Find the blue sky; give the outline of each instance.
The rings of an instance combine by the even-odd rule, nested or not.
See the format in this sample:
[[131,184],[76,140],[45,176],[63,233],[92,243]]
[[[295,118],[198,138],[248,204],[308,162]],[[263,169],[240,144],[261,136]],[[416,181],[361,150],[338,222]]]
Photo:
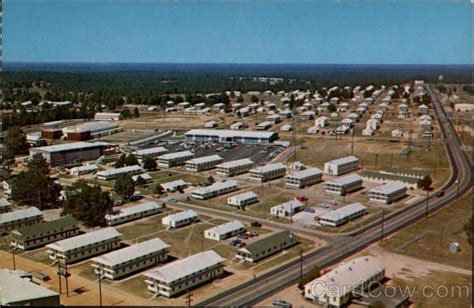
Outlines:
[[136,62],[209,63],[318,63],[391,64],[451,64],[472,63],[472,4],[466,1],[461,3],[449,3],[437,1],[399,2],[392,1],[342,2],[319,1],[267,2],[209,2],[109,1],[28,1],[8,0],[4,5],[3,29],[4,61],[67,62]]

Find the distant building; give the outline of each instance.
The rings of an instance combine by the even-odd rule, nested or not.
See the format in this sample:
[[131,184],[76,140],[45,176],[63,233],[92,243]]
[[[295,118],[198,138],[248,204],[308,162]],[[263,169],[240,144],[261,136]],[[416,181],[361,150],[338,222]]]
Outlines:
[[338,176],[358,169],[359,160],[357,157],[353,156],[350,156],[338,159],[327,162],[324,165],[324,173],[328,175],[334,175]]
[[325,183],[325,192],[343,196],[343,195],[361,188],[363,183],[363,178],[356,174],[353,174],[327,181]]
[[107,112],[99,112],[95,114],[94,119],[97,121],[118,121],[123,119],[123,117],[121,113]]
[[289,187],[300,188],[314,184],[322,181],[322,173],[320,169],[316,168],[309,168],[307,169],[290,174],[285,176],[285,185]]
[[11,232],[11,246],[19,249],[26,250],[43,246],[49,243],[59,240],[78,235],[79,231],[78,225],[76,220],[70,216],[66,216],[55,220],[43,222],[28,226],[17,228]]
[[218,122],[216,121],[209,121],[205,123],[204,126],[206,128],[214,128],[218,127]]
[[49,256],[50,259],[56,262],[60,260],[70,263],[84,259],[116,249],[120,247],[120,239],[122,234],[112,227],[108,227],[66,239],[61,240],[47,245]]
[[92,143],[82,142],[73,142],[75,143],[70,143],[53,145],[41,147],[31,148],[29,149],[30,157],[36,154],[41,154],[45,158],[47,162],[54,166],[76,162],[95,160],[101,156],[104,148],[108,144],[101,142]]
[[197,213],[191,210],[187,210],[187,211],[180,212],[173,214],[171,214],[163,218],[162,219],[162,224],[169,228],[176,228],[193,223],[194,222],[198,219],[198,217]]
[[244,207],[251,204],[258,202],[258,196],[254,192],[250,191],[236,195],[232,196],[227,199],[227,204],[230,205],[240,207]]
[[93,164],[87,164],[89,165],[77,166],[79,167],[74,167],[69,170],[71,175],[78,176],[82,175],[87,174],[93,173],[99,170],[99,168],[97,165]]
[[70,126],[63,129],[63,132],[68,140],[78,141],[82,141],[105,136],[108,136],[122,131],[122,128],[121,128],[115,124],[108,121],[99,121],[95,122],[88,122],[74,126]]
[[266,121],[262,122],[256,125],[255,129],[259,131],[263,130],[267,130],[272,127],[274,123],[270,121]]
[[146,268],[153,267],[167,259],[170,246],[164,242],[159,238],[154,238],[117,250],[116,250],[92,259],[93,264],[92,265],[95,269],[96,274],[102,273],[103,277],[111,280],[115,280],[142,270]]
[[278,138],[278,134],[274,132],[265,132],[247,131],[229,130],[207,129],[194,129],[185,133],[185,136],[188,141],[199,141],[204,142],[209,141],[222,143],[223,142],[233,142],[247,144],[267,144],[272,142]]
[[407,195],[407,187],[403,182],[399,181],[389,181],[387,183],[369,190],[369,199],[372,201],[381,202],[387,204],[389,204]]
[[304,294],[305,298],[314,302],[320,305],[334,307],[345,307],[354,296],[358,296],[368,290],[375,285],[380,285],[380,283],[385,277],[385,269],[373,256],[364,256],[342,263],[335,268],[318,278],[308,283],[304,287]]
[[249,159],[238,159],[240,160],[236,160],[223,163],[217,165],[217,174],[220,175],[229,177],[240,174],[248,172],[254,165],[253,161]]
[[286,174],[286,166],[282,163],[273,163],[275,164],[270,164],[252,169],[251,171],[250,169],[250,179],[253,180],[263,182],[270,180],[271,180],[282,177]]
[[131,165],[133,166],[128,166],[117,168],[113,168],[103,171],[98,172],[96,175],[97,179],[107,181],[116,179],[119,175],[126,174],[134,175],[141,174],[145,171],[138,165]]
[[10,202],[5,198],[0,198],[0,214],[2,214],[10,211],[11,202]]
[[180,190],[185,188],[189,185],[186,182],[180,179],[179,180],[171,181],[172,182],[161,183],[160,185],[164,190],[166,192],[172,192]]
[[168,168],[185,164],[186,161],[190,159],[194,158],[194,154],[192,152],[188,151],[179,151],[181,152],[170,153],[162,155],[158,157],[158,165],[161,167],[166,167]]
[[236,220],[234,221],[228,222],[214,227],[206,230],[204,232],[204,237],[212,240],[221,241],[234,236],[241,233],[245,232],[245,226],[240,222]]
[[224,273],[224,263],[225,259],[212,250],[208,250],[191,256],[154,269],[144,274],[146,278],[145,282],[149,291],[153,293],[167,297],[172,297],[189,289],[219,277]]
[[0,215],[0,235],[5,234],[11,231],[21,227],[29,226],[34,225],[40,223],[43,219],[42,212],[38,208],[34,207],[29,207],[31,208],[22,209],[11,212],[7,212]]
[[220,164],[225,160],[220,156],[216,154],[214,155],[207,156],[191,159],[187,161],[186,162],[186,170],[189,171],[194,172],[198,172],[215,168],[218,164]]
[[319,217],[319,222],[321,225],[325,225],[333,227],[337,227],[363,215],[366,211],[367,208],[360,203],[356,202],[342,207],[328,213],[324,214]]
[[199,188],[191,192],[191,197],[195,199],[204,200],[228,193],[239,189],[239,182],[232,180],[228,180],[230,181],[218,182],[211,185],[204,187]]
[[296,245],[298,242],[290,232],[286,230],[274,233],[256,241],[251,243],[244,247],[238,249],[235,258],[242,261],[247,262],[255,263],[262,259],[279,252],[289,247]]
[[155,159],[160,156],[164,154],[168,153],[168,149],[160,146],[159,147],[155,147],[144,149],[138,150],[134,152],[135,155],[138,160],[143,162],[144,161],[149,158]]
[[112,226],[135,220],[143,218],[152,215],[160,213],[163,207],[163,204],[159,204],[155,202],[148,202],[140,204],[133,206],[127,207],[117,210],[112,211],[112,212],[105,215],[105,219],[107,223],[107,225]]

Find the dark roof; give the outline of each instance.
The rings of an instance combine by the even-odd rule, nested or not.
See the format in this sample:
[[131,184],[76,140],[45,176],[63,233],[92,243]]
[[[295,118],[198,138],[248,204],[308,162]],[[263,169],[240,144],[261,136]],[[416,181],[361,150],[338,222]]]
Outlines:
[[246,250],[252,254],[255,255],[255,254],[259,254],[279,244],[289,240],[290,238],[291,233],[286,230],[275,233],[271,234],[271,235],[249,244],[246,246],[242,248],[242,250]]
[[77,225],[77,221],[73,217],[69,216],[65,216],[56,220],[49,221],[36,224],[29,226],[21,227],[11,232],[27,237],[45,233],[51,231],[75,225]]

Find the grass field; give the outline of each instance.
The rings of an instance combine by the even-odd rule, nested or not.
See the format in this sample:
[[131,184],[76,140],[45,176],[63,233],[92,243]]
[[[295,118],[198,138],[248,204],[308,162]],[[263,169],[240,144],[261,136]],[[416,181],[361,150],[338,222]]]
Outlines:
[[[467,241],[466,235],[463,229],[464,225],[472,214],[472,195],[468,194],[447,208],[441,210],[431,216],[427,219],[409,227],[382,242],[381,246],[393,252],[400,253],[427,260],[446,264],[467,269],[472,269],[472,248]],[[458,253],[451,253],[448,249],[449,243],[455,241],[459,242],[462,250]]]

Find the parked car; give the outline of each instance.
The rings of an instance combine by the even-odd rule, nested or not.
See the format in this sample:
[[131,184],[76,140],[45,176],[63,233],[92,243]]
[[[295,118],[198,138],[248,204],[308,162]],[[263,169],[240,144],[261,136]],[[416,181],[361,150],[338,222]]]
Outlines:
[[286,301],[284,300],[275,300],[272,302],[273,306],[278,307],[283,307],[288,308],[292,307],[292,305]]
[[311,208],[305,208],[304,211],[310,213],[315,213],[315,209]]
[[256,227],[260,227],[263,225],[261,223],[257,221],[253,221],[252,223],[251,221],[251,226]]
[[436,195],[437,197],[441,197],[445,195],[445,191],[443,190],[439,191]]
[[242,242],[240,239],[235,239],[231,241],[230,244],[230,245],[235,246]]
[[240,248],[245,246],[247,244],[245,242],[241,242],[237,244],[234,246]]
[[240,239],[247,239],[250,237],[248,235],[244,233],[245,234],[240,234],[236,236]]

